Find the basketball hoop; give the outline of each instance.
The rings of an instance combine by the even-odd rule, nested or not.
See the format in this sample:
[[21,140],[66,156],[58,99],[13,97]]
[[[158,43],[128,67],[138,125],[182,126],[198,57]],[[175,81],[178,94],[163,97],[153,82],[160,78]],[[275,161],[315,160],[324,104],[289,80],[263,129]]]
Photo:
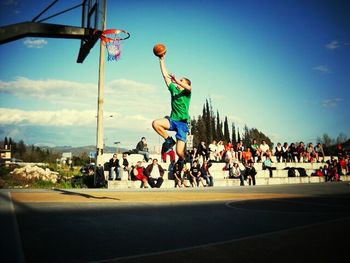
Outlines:
[[106,47],[108,54],[108,61],[117,61],[120,59],[121,55],[121,45],[120,41],[127,40],[130,36],[130,35],[127,31],[119,29],[109,29],[103,31],[100,38],[101,38],[102,44]]

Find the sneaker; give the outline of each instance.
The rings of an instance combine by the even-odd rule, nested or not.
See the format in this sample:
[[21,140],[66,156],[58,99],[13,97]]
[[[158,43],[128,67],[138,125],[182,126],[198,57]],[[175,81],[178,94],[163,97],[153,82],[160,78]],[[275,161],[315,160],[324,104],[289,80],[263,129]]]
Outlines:
[[176,143],[172,137],[170,137],[164,140],[166,141],[163,143],[164,147],[164,152],[166,152],[166,153],[172,150],[173,147]]

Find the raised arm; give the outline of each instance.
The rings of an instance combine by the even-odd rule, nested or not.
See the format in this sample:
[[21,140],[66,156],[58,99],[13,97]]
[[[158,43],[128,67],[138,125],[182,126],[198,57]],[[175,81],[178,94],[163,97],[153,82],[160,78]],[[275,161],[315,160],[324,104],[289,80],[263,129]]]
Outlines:
[[164,79],[167,86],[169,86],[171,83],[171,78],[166,68],[164,60],[165,56],[164,54],[163,56],[159,58],[160,64],[161,73],[162,73]]

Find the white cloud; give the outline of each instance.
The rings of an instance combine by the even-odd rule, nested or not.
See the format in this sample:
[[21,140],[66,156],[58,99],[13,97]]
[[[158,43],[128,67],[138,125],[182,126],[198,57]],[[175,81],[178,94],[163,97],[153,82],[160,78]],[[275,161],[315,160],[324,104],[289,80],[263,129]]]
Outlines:
[[321,102],[321,106],[324,108],[332,108],[337,107],[339,103],[344,99],[340,98],[334,98],[332,99],[326,99],[322,101]]
[[340,46],[339,42],[336,40],[334,40],[324,46],[326,47],[326,48],[331,50],[338,49]]
[[24,45],[28,48],[42,48],[49,43],[44,39],[36,39],[28,38],[26,39],[25,39],[23,43],[24,43]]
[[327,66],[323,65],[319,65],[314,67],[311,69],[325,73],[330,73],[331,71]]

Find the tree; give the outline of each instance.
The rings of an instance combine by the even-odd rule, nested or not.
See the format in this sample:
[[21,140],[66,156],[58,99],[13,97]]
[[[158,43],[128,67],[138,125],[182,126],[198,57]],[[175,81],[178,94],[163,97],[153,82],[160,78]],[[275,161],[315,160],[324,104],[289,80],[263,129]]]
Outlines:
[[8,139],[6,136],[4,139],[4,146],[3,144],[4,148],[4,149],[8,147],[9,143],[8,145]]
[[237,144],[236,133],[235,125],[236,124],[232,123],[232,137],[231,141],[233,145],[236,145]]
[[228,123],[227,116],[225,116],[224,125],[224,140],[227,144],[230,140],[230,135]]

